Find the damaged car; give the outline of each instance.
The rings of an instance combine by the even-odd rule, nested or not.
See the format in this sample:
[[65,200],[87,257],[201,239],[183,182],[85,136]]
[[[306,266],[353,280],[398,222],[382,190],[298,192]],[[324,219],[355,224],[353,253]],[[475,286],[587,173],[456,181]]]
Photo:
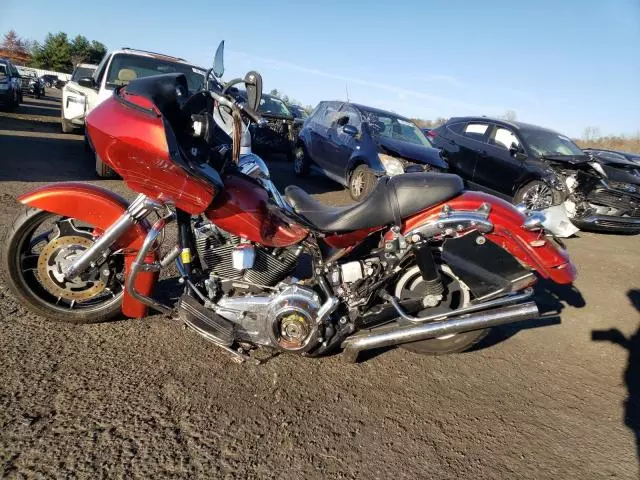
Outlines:
[[447,165],[440,155],[440,151],[434,147],[417,126],[410,120],[394,113],[358,104],[336,101],[323,101],[314,110],[306,121],[298,137],[295,149],[294,172],[297,176],[306,176],[312,169],[349,188],[352,199],[359,201],[372,191],[380,177],[398,175],[407,172],[436,171],[446,171]]
[[[460,175],[471,188],[489,192],[517,204],[523,204],[529,211],[543,211],[559,205],[552,211],[564,213],[572,225],[580,229],[618,233],[640,233],[640,177],[631,162],[607,161],[586,154],[569,137],[539,126],[484,117],[460,117],[451,119],[439,129],[433,143],[442,149],[442,154],[449,164],[451,172]],[[577,230],[566,227],[564,235],[554,232],[562,236],[569,236]]]
[[[284,154],[290,162],[294,158],[293,149],[294,143],[301,125],[296,120],[289,108],[281,99],[275,96],[263,93],[257,110],[265,121],[265,124],[253,124],[249,127],[252,135],[252,149],[261,156],[269,157],[275,154]],[[244,90],[230,91],[239,100],[246,102],[248,97]]]

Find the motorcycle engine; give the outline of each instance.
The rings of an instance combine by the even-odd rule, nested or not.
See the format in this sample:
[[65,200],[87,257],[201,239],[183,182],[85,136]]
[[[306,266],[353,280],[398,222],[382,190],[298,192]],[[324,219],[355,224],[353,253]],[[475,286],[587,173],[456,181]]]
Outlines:
[[233,297],[224,296],[215,304],[214,308],[217,314],[236,324],[235,333],[240,341],[244,340],[290,352],[307,352],[319,345],[322,340],[321,325],[317,322],[318,312],[321,306],[321,302],[317,293],[310,289],[299,285],[282,285],[280,289],[271,295],[252,295]]
[[271,248],[245,243],[238,237],[230,234],[218,228],[205,219],[194,226],[196,248],[204,269],[209,271],[212,282],[226,294],[234,290],[239,290],[257,293],[263,291],[262,286],[272,287],[284,279],[294,269],[303,249],[299,246],[284,248]]

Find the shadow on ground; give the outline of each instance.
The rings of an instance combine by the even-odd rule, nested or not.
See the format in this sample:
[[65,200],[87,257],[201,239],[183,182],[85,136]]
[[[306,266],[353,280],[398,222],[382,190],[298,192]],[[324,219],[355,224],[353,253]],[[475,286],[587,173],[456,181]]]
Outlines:
[[[610,342],[623,348],[628,352],[627,366],[623,375],[623,379],[627,389],[628,395],[624,403],[624,424],[634,433],[636,444],[636,449],[639,462],[640,460],[640,323],[638,328],[634,334],[627,337],[618,328],[613,328],[606,330],[596,330],[592,331],[592,340]],[[627,293],[629,300],[638,312],[640,312],[640,289],[633,289]]]

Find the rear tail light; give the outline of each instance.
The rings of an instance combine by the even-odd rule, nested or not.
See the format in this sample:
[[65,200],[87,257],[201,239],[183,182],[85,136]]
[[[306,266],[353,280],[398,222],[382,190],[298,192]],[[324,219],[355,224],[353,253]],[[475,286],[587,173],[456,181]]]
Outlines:
[[437,137],[438,132],[434,130],[431,130],[427,132],[427,137],[431,139],[435,139],[436,135]]

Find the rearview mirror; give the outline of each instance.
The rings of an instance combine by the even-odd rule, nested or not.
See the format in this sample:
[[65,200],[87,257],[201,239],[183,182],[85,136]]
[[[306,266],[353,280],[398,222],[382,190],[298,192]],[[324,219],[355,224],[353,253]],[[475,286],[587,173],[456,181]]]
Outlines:
[[513,142],[509,148],[509,152],[512,157],[516,157],[517,158],[522,152],[522,148],[514,142]]
[[78,84],[81,86],[89,88],[93,88],[95,84],[95,83],[92,77],[83,77],[78,80]]
[[346,135],[355,136],[359,134],[358,130],[355,126],[347,124],[342,127],[342,129],[343,133],[348,134]]
[[244,79],[246,92],[247,96],[247,104],[252,110],[257,111],[260,104],[262,92],[262,77],[257,71],[251,71],[246,74]]
[[216,78],[221,78],[224,73],[224,40],[220,42],[215,54],[212,72]]

